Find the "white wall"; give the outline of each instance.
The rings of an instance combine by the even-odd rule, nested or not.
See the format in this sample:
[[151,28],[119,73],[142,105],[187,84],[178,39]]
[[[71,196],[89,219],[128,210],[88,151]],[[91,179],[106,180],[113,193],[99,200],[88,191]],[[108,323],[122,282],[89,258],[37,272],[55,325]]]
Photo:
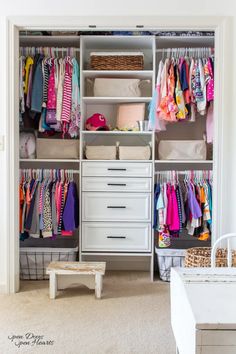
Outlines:
[[[229,32],[229,40],[232,44],[232,49],[226,59],[235,63],[236,61],[236,54],[234,46],[235,38],[236,5],[235,1],[226,0],[222,1],[210,0],[198,0],[197,2],[186,0],[179,1],[175,0],[164,1],[162,0],[148,0],[144,1],[122,0],[117,1],[107,0],[92,1],[90,0],[56,0],[51,0],[29,1],[25,0],[17,1],[9,0],[0,4],[0,111],[0,135],[6,135],[6,123],[7,119],[6,112],[6,67],[7,63],[6,52],[6,16],[43,16],[42,19],[49,14],[55,16],[146,16],[150,15],[155,16],[231,16],[232,20],[232,25]],[[236,229],[234,221],[236,217],[236,158],[235,154],[236,148],[236,129],[235,106],[232,102],[236,92],[235,86],[236,82],[236,69],[230,68],[230,75],[232,82],[232,89],[228,91],[229,99],[229,107],[231,111],[228,118],[228,126],[224,128],[224,133],[227,140],[224,166],[221,167],[225,169],[225,179],[227,183],[225,190],[227,203],[224,204],[225,209],[224,226],[225,231],[232,231]],[[6,151],[0,153],[0,292],[6,284],[7,277],[6,272],[6,202],[7,198],[5,170],[6,162]]]

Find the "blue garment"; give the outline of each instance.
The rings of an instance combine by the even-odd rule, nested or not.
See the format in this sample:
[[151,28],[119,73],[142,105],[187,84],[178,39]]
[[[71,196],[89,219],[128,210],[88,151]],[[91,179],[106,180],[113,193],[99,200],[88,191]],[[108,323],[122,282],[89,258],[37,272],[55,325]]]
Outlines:
[[34,74],[33,79],[32,85],[31,104],[31,111],[36,112],[41,112],[42,108],[43,98],[43,78],[42,65],[42,61],[44,57],[43,55],[40,55],[38,58]]
[[[155,207],[157,204],[157,203],[160,193],[160,183],[156,184],[155,183],[154,192],[154,205]],[[153,228],[156,229],[158,228],[158,216],[157,209],[154,207],[154,214]]]
[[183,91],[189,88],[189,85],[187,80],[186,69],[186,64],[185,60],[183,60],[180,71],[180,78],[179,76],[181,85],[182,92]]
[[67,196],[64,208],[63,215],[63,222],[64,230],[67,231],[73,231],[78,227],[79,223],[79,217],[78,219],[79,214],[78,205],[79,205],[76,185],[74,182],[70,182],[68,189]]

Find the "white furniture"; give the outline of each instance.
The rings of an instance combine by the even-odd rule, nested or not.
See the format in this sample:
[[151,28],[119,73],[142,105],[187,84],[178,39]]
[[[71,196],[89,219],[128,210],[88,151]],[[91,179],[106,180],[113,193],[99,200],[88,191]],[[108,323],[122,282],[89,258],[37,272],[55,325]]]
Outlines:
[[231,267],[232,263],[232,253],[231,248],[232,244],[231,241],[232,238],[236,238],[236,233],[229,233],[222,236],[216,241],[212,247],[211,256],[211,267],[215,267],[215,258],[217,249],[220,243],[221,243],[227,240],[227,266],[230,267]]
[[182,354],[236,354],[236,308],[235,304],[236,284],[236,269],[232,268],[196,268],[192,269],[182,268],[172,268],[171,273],[171,322],[176,342],[177,349],[177,353]]
[[102,294],[103,276],[105,274],[106,262],[51,262],[47,268],[47,273],[50,277],[50,285],[49,283],[50,291],[50,299],[55,299],[58,289],[64,289],[69,287],[73,285],[82,284],[86,286],[90,289],[95,289],[95,294],[96,298],[100,299]]

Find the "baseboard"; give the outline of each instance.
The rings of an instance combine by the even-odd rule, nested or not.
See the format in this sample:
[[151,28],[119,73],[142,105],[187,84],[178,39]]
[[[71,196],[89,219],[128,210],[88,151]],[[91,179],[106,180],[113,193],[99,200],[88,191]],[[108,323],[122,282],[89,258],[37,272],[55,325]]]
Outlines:
[[150,257],[131,257],[117,256],[113,257],[109,256],[83,256],[83,261],[105,261],[106,263],[106,269],[109,270],[132,270],[149,271],[150,269]]
[[8,293],[7,289],[7,285],[3,283],[0,283],[0,294],[4,294]]

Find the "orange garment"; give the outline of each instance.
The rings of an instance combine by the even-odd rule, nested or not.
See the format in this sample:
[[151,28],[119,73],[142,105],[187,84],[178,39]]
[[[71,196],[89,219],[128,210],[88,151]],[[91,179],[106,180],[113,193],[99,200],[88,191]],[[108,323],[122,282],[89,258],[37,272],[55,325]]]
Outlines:
[[166,59],[162,74],[161,83],[161,98],[160,103],[158,108],[159,118],[166,121],[175,122],[176,120],[176,113],[178,112],[178,108],[175,102],[174,97],[175,83],[174,72],[174,68],[173,63],[169,64],[169,59]]
[[200,200],[201,204],[204,204],[206,201],[206,197],[205,192],[203,187],[201,185],[200,190]]

